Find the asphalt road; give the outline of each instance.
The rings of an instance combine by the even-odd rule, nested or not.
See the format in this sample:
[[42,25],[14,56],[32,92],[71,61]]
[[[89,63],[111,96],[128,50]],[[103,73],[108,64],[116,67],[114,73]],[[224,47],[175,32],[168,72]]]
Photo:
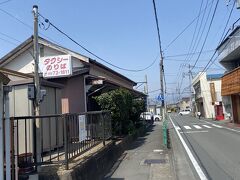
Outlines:
[[[240,180],[240,131],[230,129],[220,125],[216,122],[202,119],[202,121],[188,115],[182,116],[175,114],[171,114],[170,116],[175,126],[176,131],[178,131],[184,141],[191,152],[194,158],[199,166],[201,171],[203,172],[207,179],[220,180]],[[193,169],[197,171],[195,167],[196,165],[192,165]]]

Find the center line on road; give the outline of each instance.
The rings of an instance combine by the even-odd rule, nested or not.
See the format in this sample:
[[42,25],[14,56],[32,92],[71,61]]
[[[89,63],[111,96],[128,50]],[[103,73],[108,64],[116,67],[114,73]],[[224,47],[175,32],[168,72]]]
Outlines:
[[202,125],[207,128],[213,128],[207,125]]
[[189,126],[184,126],[185,129],[191,129],[191,127]]
[[197,129],[201,129],[203,128],[197,125],[192,125]]

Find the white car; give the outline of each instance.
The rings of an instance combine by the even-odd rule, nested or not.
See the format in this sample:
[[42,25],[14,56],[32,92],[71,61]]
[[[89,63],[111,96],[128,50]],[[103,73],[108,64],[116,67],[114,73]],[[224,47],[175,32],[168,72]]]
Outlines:
[[181,110],[179,113],[179,115],[186,115],[190,114],[191,110],[190,112],[190,109],[184,109],[186,110]]
[[161,115],[154,115],[154,121],[161,121],[162,119]]
[[153,120],[153,113],[149,112],[143,112],[142,114],[141,112],[140,118],[146,120]]

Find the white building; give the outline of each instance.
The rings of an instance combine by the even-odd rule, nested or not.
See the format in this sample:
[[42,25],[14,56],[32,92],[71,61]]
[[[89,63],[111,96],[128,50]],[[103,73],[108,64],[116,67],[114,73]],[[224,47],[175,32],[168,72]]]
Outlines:
[[213,118],[219,120],[225,119],[224,118],[224,112],[222,104],[221,89],[221,80],[222,74],[211,74],[207,75],[206,72],[201,72],[192,80],[193,87],[195,91],[195,101],[194,105],[196,110],[196,112],[201,112],[202,116],[206,118]]

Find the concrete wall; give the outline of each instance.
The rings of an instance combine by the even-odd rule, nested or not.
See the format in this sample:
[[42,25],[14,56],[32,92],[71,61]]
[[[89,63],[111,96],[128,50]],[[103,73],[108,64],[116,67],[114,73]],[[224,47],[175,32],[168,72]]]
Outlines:
[[45,171],[39,173],[39,180],[100,180],[104,179],[104,176],[108,173],[111,168],[121,155],[137,137],[145,134],[146,130],[144,127],[140,129],[135,133],[135,134],[127,136],[119,143],[111,143],[105,146],[106,147],[99,150],[99,151],[90,157],[86,157],[86,159],[81,163],[75,162],[79,165],[74,166],[74,168],[67,171],[62,171],[60,167],[60,172],[57,172],[56,168],[51,169],[50,167],[45,169]]
[[[10,117],[25,116],[33,116],[33,105],[32,101],[28,99],[27,90],[28,84],[21,85],[13,86],[12,90],[13,91],[9,93]],[[24,120],[14,121],[15,128],[14,133],[15,131],[15,137],[14,135],[15,142],[19,141],[19,154],[24,153],[25,151],[29,152],[33,152],[33,148],[32,144],[33,138],[33,123],[32,119],[27,119],[26,121]],[[43,150],[49,150],[50,142],[49,136],[51,132],[51,144],[52,148],[56,147],[56,128],[58,131],[59,146],[62,146],[63,142],[63,122],[56,119],[45,119],[42,121],[43,133]],[[40,106],[40,115],[46,115],[61,114],[61,90],[56,88],[48,87],[41,87],[47,90],[47,94],[44,99]],[[27,140],[25,137],[25,130],[27,134]],[[25,147],[25,143],[27,143],[27,150]],[[17,132],[17,122],[18,124],[18,135]],[[15,149],[17,148],[15,145]]]

